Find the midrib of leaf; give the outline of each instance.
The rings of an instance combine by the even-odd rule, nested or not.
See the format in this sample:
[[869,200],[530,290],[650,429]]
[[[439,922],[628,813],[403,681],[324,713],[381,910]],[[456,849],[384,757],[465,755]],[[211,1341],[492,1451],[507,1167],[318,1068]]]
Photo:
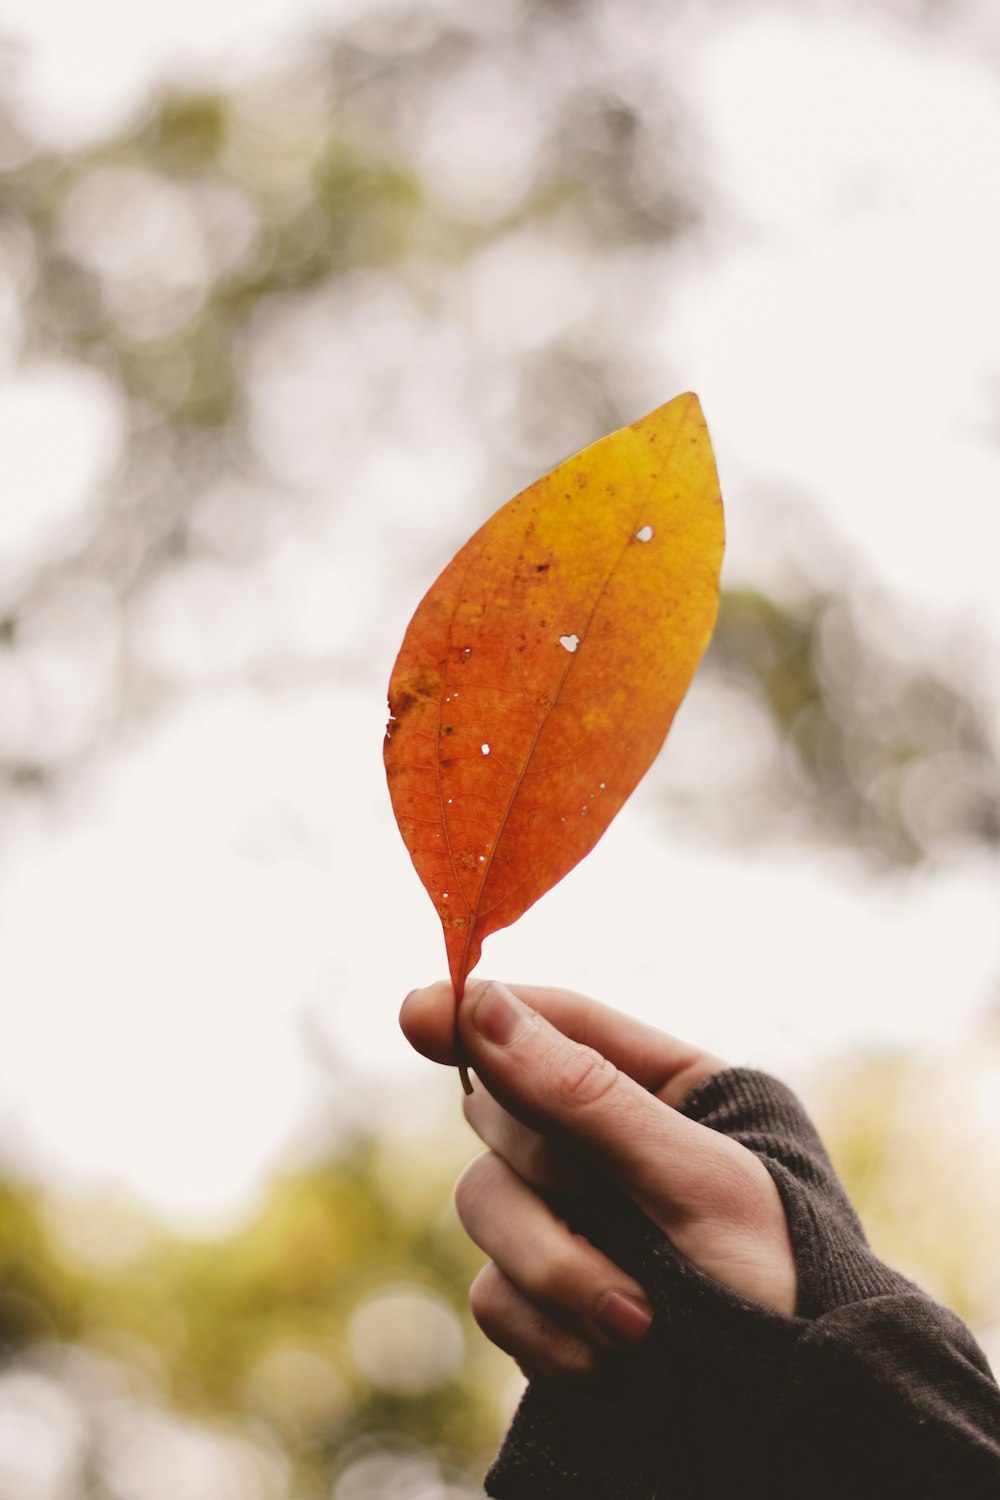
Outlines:
[[[630,545],[636,526],[634,522],[628,538],[604,580],[586,619],[577,651],[570,654],[555,694],[540,717],[526,754],[511,791],[483,871],[475,906],[470,908],[469,922],[460,969],[460,991],[463,993],[469,957],[480,918],[488,916],[501,901],[481,912],[480,904],[495,857],[500,847],[509,818],[519,795],[523,781],[531,765],[538,741],[554,709],[560,704],[565,686],[588,638],[590,626]],[[448,851],[456,881],[462,887],[452,852],[442,800],[442,816],[445,829]],[[517,567],[524,553],[519,553],[512,577],[516,579]],[[457,993],[456,1000],[461,1000],[461,993]],[[511,650],[513,653],[513,642],[511,633]],[[438,779],[440,792],[440,773]]]

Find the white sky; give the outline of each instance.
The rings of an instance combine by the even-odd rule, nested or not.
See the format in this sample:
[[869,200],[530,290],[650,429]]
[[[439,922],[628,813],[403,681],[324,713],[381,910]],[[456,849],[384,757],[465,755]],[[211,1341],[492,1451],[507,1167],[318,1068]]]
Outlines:
[[[444,972],[442,936],[395,832],[381,775],[382,696],[347,689],[278,706],[273,697],[198,698],[155,733],[124,746],[54,825],[27,817],[0,857],[0,1129],[35,1155],[40,1168],[126,1184],[176,1215],[217,1214],[245,1202],[311,1102],[393,1119],[456,1096],[457,1084],[409,1056],[394,1026],[404,991]],[[1000,641],[1000,595],[993,576],[1000,547],[1000,447],[995,405],[1000,367],[1000,206],[1000,89],[974,49],[902,38],[865,19],[805,23],[788,9],[754,9],[692,35],[686,83],[725,194],[726,230],[664,294],[663,319],[637,334],[650,349],[670,330],[669,362],[701,396],[715,437],[728,505],[731,576],[766,566],[765,545],[742,498],[774,479],[817,500],[876,573],[942,621],[962,621]],[[844,865],[665,846],[640,795],[585,863],[513,929],[489,940],[483,971],[583,987],[732,1057],[771,1066],[801,1081],[826,1059],[887,1038],[947,1050],[967,1039],[998,978],[997,867],[979,860],[882,886]],[[192,0],[157,8],[49,0],[6,0],[3,25],[23,41],[21,94],[50,132],[97,128],[140,95],[152,73],[182,58],[261,54],[298,17],[332,12],[276,0]],[[0,526],[7,543],[33,547],[65,501],[38,470],[37,509]],[[326,1081],[309,1057],[304,1018],[347,1062],[361,1087]],[[0,386],[0,431],[16,434],[38,394]],[[295,840],[308,822],[310,855],[303,861]],[[360,570],[351,586],[385,588]],[[94,421],[115,421],[97,400]]]

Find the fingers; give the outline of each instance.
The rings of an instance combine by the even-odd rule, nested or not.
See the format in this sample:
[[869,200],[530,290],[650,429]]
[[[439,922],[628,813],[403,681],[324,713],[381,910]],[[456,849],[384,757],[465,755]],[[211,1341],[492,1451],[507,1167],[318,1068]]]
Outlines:
[[[545,1286],[531,1280],[532,1270],[518,1261],[513,1226],[524,1217],[545,1239],[562,1285],[557,1248],[571,1232],[527,1185],[552,1198],[572,1189],[577,1160],[596,1172],[597,1188],[625,1194],[703,1272],[735,1290],[785,1315],[796,1307],[797,1275],[783,1204],[774,1179],[761,1159],[734,1139],[691,1120],[677,1108],[692,1086],[724,1066],[716,1059],[606,1008],[563,991],[523,989],[513,992],[496,983],[478,983],[470,987],[459,1011],[457,1045],[484,1085],[468,1105],[469,1119],[521,1184],[522,1196],[506,1191],[510,1222],[489,1232],[501,1270],[529,1303],[549,1305]],[[455,1061],[453,996],[446,984],[409,995],[400,1020],[417,1050],[446,1063]],[[595,1309],[596,1263],[571,1258],[582,1291],[553,1298],[587,1337],[596,1337],[614,1303]],[[593,1247],[569,1235],[579,1252],[600,1255]]]
[[404,1000],[399,1015],[400,1026],[412,1047],[433,1062],[454,1066],[459,1062],[455,1052],[455,1026],[456,1010],[453,990],[450,984],[442,981],[427,987],[411,991]]
[[[566,1036],[601,1053],[650,1092],[676,1107],[695,1084],[725,1066],[722,1060],[598,1002],[561,989],[516,985],[513,992]],[[406,996],[399,1021],[412,1046],[433,1061],[454,1066],[459,1060],[455,1051],[455,1002],[451,985],[441,982]],[[459,1010],[463,1021],[483,983],[471,984]]]
[[545,1195],[577,1196],[595,1189],[595,1173],[573,1152],[515,1118],[496,1101],[483,1085],[463,1097],[463,1109],[468,1123],[484,1143],[509,1164],[522,1180]]
[[727,1180],[742,1167],[742,1148],[715,1132],[708,1131],[664,1104],[601,1053],[566,1036],[502,986],[494,983],[471,988],[460,1017],[461,1039],[472,1064],[494,1098],[520,1122],[576,1150],[604,1172],[668,1233],[678,1218],[713,1212],[726,1196]]
[[[572,1232],[500,1157],[488,1151],[466,1169],[456,1187],[456,1208],[467,1234],[489,1257],[518,1297],[488,1281],[495,1298],[486,1309],[493,1334],[507,1327],[504,1318],[513,1319],[513,1327],[495,1341],[534,1368],[541,1368],[538,1354],[543,1345],[550,1356],[565,1364],[569,1346],[560,1338],[553,1350],[550,1323],[596,1350],[633,1347],[644,1336],[652,1320],[641,1286],[586,1240]],[[480,1322],[486,1303],[473,1308]],[[529,1308],[535,1316],[533,1324],[525,1314]],[[579,1354],[573,1353],[571,1362],[575,1368]]]
[[485,1335],[498,1347],[515,1359],[525,1375],[540,1374],[551,1380],[588,1380],[599,1369],[599,1356],[593,1346],[555,1321],[514,1286],[494,1262],[489,1262],[478,1274],[470,1287],[469,1300],[473,1316]]
[[740,1143],[691,1120],[652,1095],[600,1053],[565,1036],[499,984],[487,984],[473,992],[471,1010],[461,1017],[461,1037],[471,1061],[497,1102],[516,1119],[552,1139],[557,1146],[579,1152],[626,1194],[699,1268],[730,1287],[786,1314],[795,1308],[796,1272],[781,1197],[766,1166]]

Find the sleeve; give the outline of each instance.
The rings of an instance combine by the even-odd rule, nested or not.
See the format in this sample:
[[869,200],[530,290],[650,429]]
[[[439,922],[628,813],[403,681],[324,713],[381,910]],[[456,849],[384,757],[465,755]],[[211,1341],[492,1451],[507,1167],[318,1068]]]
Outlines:
[[654,1332],[638,1352],[608,1363],[599,1384],[576,1388],[536,1379],[530,1383],[487,1481],[487,1493],[499,1500],[750,1500],[877,1500],[997,1500],[1000,1495],[1000,1394],[983,1354],[962,1322],[874,1256],[814,1128],[794,1094],[768,1075],[733,1068],[713,1076],[687,1097],[682,1112],[754,1150],[771,1172],[784,1203],[797,1265],[799,1290],[795,1317],[785,1318],[719,1285],[684,1259],[655,1227],[632,1210],[582,1229],[643,1283],[654,1309]]

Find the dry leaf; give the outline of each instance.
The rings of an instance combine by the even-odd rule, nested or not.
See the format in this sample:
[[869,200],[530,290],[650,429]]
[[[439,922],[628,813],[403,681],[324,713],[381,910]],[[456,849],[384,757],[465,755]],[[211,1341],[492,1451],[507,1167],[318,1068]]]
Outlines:
[[426,594],[410,623],[391,677],[385,763],[395,815],[409,852],[442,922],[457,1001],[488,934],[513,922],[589,852],[655,758],[711,634],[718,608],[718,579],[724,540],[721,501],[711,445],[697,397],[687,393],[576,455],[506,504],[464,546]]

